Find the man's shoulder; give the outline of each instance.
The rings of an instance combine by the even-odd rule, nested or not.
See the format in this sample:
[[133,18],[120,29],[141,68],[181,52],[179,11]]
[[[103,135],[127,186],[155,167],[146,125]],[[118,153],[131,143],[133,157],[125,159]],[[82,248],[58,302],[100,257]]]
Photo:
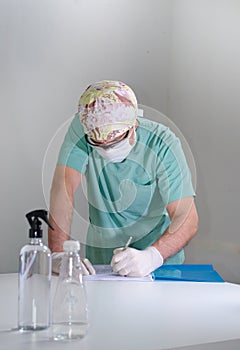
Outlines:
[[165,139],[170,137],[174,137],[175,136],[173,132],[169,129],[169,127],[159,122],[149,119],[141,117],[139,119],[138,117],[139,127],[140,131],[145,134],[148,133],[152,134],[152,136],[160,137],[161,139]]
[[77,135],[82,137],[84,134],[83,126],[82,125],[79,118],[79,114],[77,113],[76,112],[73,118],[71,123],[71,127]]

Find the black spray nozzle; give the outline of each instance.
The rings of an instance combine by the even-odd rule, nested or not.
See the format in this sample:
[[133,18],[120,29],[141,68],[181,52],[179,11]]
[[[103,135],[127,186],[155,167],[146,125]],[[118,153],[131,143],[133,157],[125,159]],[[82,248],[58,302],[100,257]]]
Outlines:
[[41,238],[42,236],[42,232],[43,232],[41,227],[42,223],[39,219],[41,219],[46,222],[49,227],[53,230],[54,230],[48,219],[48,213],[46,210],[42,209],[38,209],[30,212],[26,214],[26,217],[31,227],[29,230],[29,237],[32,238]]

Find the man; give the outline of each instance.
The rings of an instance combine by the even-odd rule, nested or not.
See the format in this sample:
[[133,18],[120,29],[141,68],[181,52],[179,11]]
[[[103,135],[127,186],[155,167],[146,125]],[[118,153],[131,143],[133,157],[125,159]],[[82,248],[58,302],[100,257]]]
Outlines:
[[[122,82],[104,80],[91,85],[85,91],[80,98],[78,112],[73,120],[65,137],[59,156],[52,184],[50,204],[50,220],[55,230],[49,230],[49,246],[53,253],[53,266],[57,265],[64,240],[69,239],[75,193],[81,182],[82,176],[86,176],[89,211],[89,226],[87,235],[86,256],[93,264],[111,264],[114,271],[126,276],[145,276],[163,264],[181,264],[184,260],[184,253],[183,249],[196,233],[198,225],[198,217],[194,201],[194,193],[189,170],[179,140],[169,129],[158,123],[137,116],[137,101],[133,90]],[[128,248],[123,248],[130,236],[134,238]],[[91,264],[88,272],[83,264],[85,273],[94,273]]]

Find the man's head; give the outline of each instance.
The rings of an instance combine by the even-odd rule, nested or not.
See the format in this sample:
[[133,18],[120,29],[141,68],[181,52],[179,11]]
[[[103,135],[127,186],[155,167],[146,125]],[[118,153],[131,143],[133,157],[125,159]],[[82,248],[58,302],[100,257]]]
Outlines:
[[80,98],[78,108],[80,120],[84,128],[85,133],[91,141],[96,143],[101,142],[111,143],[116,139],[121,139],[122,136],[135,125],[137,113],[137,102],[136,97],[131,88],[122,82],[116,81],[102,80],[104,81],[97,82],[89,86],[84,92]]

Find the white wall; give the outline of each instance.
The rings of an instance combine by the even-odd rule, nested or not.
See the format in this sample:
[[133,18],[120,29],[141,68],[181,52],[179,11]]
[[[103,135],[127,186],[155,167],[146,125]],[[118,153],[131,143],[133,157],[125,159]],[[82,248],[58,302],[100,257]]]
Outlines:
[[240,166],[239,162],[240,140],[240,40],[240,2],[236,0],[203,0],[199,1],[183,0],[174,0],[171,12],[171,45],[170,58],[168,115],[180,128],[191,146],[195,158],[197,170],[197,202],[200,219],[200,225],[198,234],[187,249],[187,261],[213,263],[219,272],[228,280],[240,282],[240,252],[239,203],[240,185],[239,176]]
[[[47,162],[43,164],[49,143],[58,130],[75,112],[79,96],[85,87],[91,82],[103,79],[119,79],[129,84],[136,91],[139,102],[156,109],[167,115],[183,133],[191,148],[197,168],[197,203],[200,219],[200,226],[198,235],[187,248],[187,261],[213,263],[219,272],[228,280],[239,282],[240,249],[238,221],[239,166],[238,159],[240,145],[239,132],[240,38],[240,2],[236,0],[124,0],[120,1],[112,0],[0,0],[0,28],[1,119],[2,123],[0,128],[1,176],[0,191],[2,199],[0,215],[1,225],[0,272],[17,271],[19,249],[26,242],[28,226],[24,216],[26,212],[38,207],[46,207],[44,193],[47,189],[55,162],[54,147],[47,154]],[[64,126],[57,134],[59,144]],[[42,169],[46,180],[42,188]]]

